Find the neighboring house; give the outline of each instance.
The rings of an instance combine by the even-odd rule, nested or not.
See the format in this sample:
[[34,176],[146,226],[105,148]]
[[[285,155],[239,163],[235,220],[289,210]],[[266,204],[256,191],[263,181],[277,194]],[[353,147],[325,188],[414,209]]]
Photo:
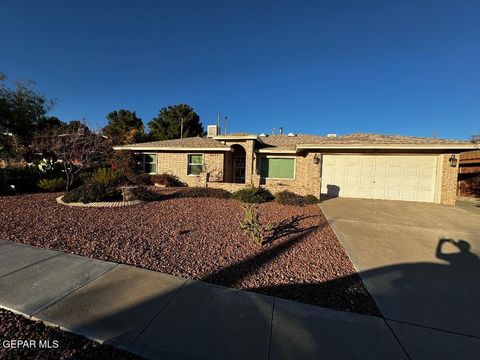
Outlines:
[[364,198],[419,201],[454,204],[457,191],[458,154],[474,146],[468,142],[414,137],[370,134],[332,135],[327,136],[284,134],[269,135],[235,134],[219,135],[215,126],[209,126],[209,133],[214,135],[204,138],[196,137],[119,146],[114,150],[132,150],[140,156],[144,170],[149,173],[171,173],[190,186],[206,186],[233,191],[246,185],[264,186],[274,193],[283,190],[288,190],[302,195],[355,197]]
[[458,185],[458,196],[464,198],[480,198],[480,150],[478,150],[465,152],[460,154],[459,170]]

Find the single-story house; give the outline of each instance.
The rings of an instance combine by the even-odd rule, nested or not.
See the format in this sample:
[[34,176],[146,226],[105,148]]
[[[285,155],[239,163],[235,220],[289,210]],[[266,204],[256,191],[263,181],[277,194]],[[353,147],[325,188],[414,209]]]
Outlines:
[[331,196],[433,202],[445,204],[454,204],[457,196],[458,154],[474,147],[470,142],[417,137],[369,134],[359,133],[339,136],[332,134],[326,136],[289,134],[261,135],[239,133],[220,135],[216,126],[209,126],[208,136],[187,138],[116,146],[114,150],[131,150],[140,156],[144,171],[151,174],[171,173],[190,186],[206,186],[234,191],[246,185],[263,186],[274,192],[288,190],[302,195]]

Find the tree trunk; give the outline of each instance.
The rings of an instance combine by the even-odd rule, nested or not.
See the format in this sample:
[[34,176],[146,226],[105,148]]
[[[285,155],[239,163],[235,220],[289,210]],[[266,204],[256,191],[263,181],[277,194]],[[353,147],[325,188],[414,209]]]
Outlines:
[[64,161],[63,165],[66,177],[66,192],[70,191],[69,190],[69,184],[70,180],[69,171],[67,166],[65,162]]

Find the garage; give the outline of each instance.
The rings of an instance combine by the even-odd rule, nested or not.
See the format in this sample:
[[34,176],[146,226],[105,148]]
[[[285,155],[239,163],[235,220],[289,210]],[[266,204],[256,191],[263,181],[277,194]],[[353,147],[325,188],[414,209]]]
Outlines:
[[435,202],[435,191],[437,180],[437,155],[359,155],[343,154],[333,155],[325,154],[322,159],[321,193],[328,196],[412,201]]

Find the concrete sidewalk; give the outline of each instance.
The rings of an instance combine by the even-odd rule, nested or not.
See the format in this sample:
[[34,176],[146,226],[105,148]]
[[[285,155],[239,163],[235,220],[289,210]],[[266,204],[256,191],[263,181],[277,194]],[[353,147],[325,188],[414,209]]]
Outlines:
[[100,342],[104,342],[147,358],[178,359],[376,359],[409,359],[388,324],[380,318],[331,310],[195,281],[137,268],[0,240],[0,306]]

